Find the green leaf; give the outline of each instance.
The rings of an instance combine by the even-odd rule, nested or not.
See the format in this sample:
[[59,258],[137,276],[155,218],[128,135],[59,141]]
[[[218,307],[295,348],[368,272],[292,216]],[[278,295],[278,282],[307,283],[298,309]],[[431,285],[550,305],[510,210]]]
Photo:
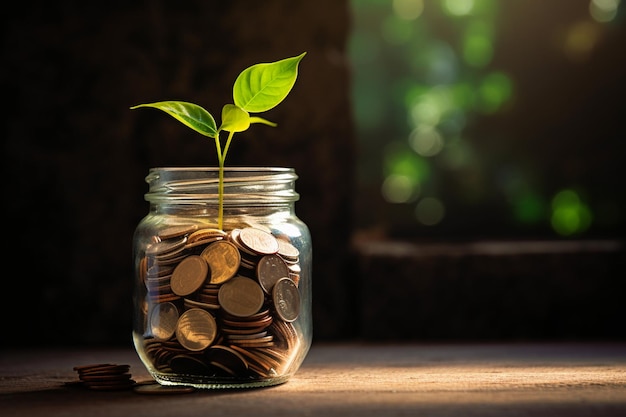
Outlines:
[[223,107],[222,112],[222,124],[219,130],[223,130],[231,132],[240,132],[244,131],[248,129],[250,125],[250,118],[249,113],[237,106],[232,104],[228,104]]
[[289,93],[294,85],[297,77],[298,69],[298,65],[306,53],[305,52],[297,56],[270,63],[264,63],[256,64],[248,68],[241,72],[235,81],[233,89],[233,96],[235,105],[251,113],[257,113],[269,110],[281,103]]
[[274,127],[278,126],[277,125],[277,123],[273,122],[270,121],[260,117],[252,116],[254,117],[250,117],[250,123],[258,123],[268,125]]
[[216,123],[212,115],[203,108],[195,104],[186,102],[176,101],[163,101],[151,103],[142,104],[131,107],[133,109],[144,107],[156,108],[165,112],[188,127],[205,136],[215,138],[217,133]]

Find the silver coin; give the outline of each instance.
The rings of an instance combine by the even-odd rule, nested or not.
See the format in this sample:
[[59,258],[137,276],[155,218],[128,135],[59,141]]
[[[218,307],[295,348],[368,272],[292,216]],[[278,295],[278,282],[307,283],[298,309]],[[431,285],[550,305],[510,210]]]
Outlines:
[[281,278],[275,284],[272,291],[272,297],[276,313],[284,322],[293,322],[299,316],[300,308],[300,293],[295,283],[290,278]]
[[289,276],[289,268],[282,258],[278,254],[264,255],[259,261],[256,268],[258,281],[265,293],[270,294],[276,282],[280,279]]

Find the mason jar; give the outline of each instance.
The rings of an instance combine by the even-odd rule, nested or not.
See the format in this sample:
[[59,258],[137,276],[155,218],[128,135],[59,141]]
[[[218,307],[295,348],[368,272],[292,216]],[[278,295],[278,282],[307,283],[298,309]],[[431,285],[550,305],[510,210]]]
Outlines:
[[133,302],[133,342],[139,357],[153,378],[162,385],[184,385],[199,388],[241,388],[271,386],[286,382],[300,368],[312,342],[311,283],[312,244],[308,226],[296,216],[294,206],[300,195],[295,191],[296,173],[292,168],[265,167],[225,168],[221,181],[219,168],[152,168],[146,178],[149,188],[144,198],[149,202],[149,212],[136,227],[133,242],[135,276]]

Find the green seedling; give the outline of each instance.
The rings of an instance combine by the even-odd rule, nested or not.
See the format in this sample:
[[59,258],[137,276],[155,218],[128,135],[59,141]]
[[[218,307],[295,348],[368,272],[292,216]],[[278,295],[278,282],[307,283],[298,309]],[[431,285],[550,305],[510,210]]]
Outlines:
[[[217,153],[219,178],[218,183],[218,228],[223,229],[224,169],[226,156],[232,140],[235,133],[247,130],[251,124],[258,123],[276,127],[276,123],[251,114],[265,112],[275,107],[283,101],[294,86],[298,72],[298,65],[307,52],[300,55],[273,62],[255,64],[242,71],[236,79],[233,88],[233,104],[227,104],[223,106],[221,116],[221,125],[218,127],[213,116],[201,106],[192,103],[181,101],[165,101],[142,104],[131,107],[133,109],[144,107],[155,108],[163,111],[188,127],[204,136],[214,139]],[[220,134],[225,131],[229,133],[223,147],[220,138]]]

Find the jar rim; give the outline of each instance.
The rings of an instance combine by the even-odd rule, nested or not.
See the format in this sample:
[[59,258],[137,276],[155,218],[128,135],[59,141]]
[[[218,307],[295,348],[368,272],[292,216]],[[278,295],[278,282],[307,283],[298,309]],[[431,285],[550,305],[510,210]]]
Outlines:
[[[299,195],[295,190],[294,183],[298,177],[293,168],[283,167],[262,167],[237,166],[224,168],[224,195],[228,197],[227,204],[249,203],[253,201],[268,203],[292,202],[299,200]],[[149,190],[145,197],[147,201],[158,203],[160,202],[193,203],[215,201],[218,197],[219,167],[202,167],[194,166],[192,167],[157,167],[149,169],[149,173],[145,179],[149,186]]]
[[[224,171],[239,172],[252,172],[256,171],[265,172],[294,172],[294,168],[288,167],[266,166],[261,166],[257,167],[251,166],[230,166],[224,167]],[[149,169],[149,172],[163,171],[180,172],[185,171],[200,172],[204,171],[211,172],[219,172],[219,167],[211,166],[201,166],[179,167],[171,167],[166,166],[162,167],[153,167]]]

